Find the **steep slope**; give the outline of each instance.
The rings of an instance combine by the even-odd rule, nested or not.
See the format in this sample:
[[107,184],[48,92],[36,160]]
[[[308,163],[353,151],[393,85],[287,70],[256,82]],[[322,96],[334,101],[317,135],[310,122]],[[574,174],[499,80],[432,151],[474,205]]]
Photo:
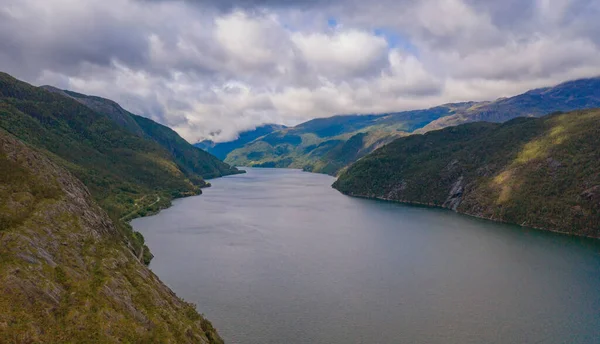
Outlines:
[[118,104],[110,100],[99,97],[85,95],[70,91],[63,91],[50,86],[43,86],[44,89],[70,97],[85,105],[96,112],[106,115],[119,125],[136,135],[153,140],[167,150],[181,169],[189,173],[198,174],[207,179],[233,174],[242,172],[224,163],[214,156],[198,149],[179,136],[176,132],[169,128],[153,121],[147,118],[135,115],[125,110]]
[[227,157],[225,161],[231,164],[241,166],[283,167],[300,168],[310,171],[335,174],[349,163],[363,156],[398,137],[404,136],[413,131],[440,117],[451,115],[457,111],[471,105],[471,103],[461,103],[457,104],[448,104],[430,109],[378,115],[348,115],[317,119],[303,123],[295,127],[273,132],[231,152]]
[[243,173],[243,172],[223,162],[216,157],[190,144],[182,138],[173,130],[144,117],[132,115],[134,119],[147,135],[169,151],[174,159],[182,169],[188,173],[200,174],[204,178],[214,178],[234,174]]
[[287,128],[283,125],[271,124],[260,126],[252,130],[241,132],[238,138],[232,141],[217,143],[210,140],[205,140],[193,145],[203,150],[204,150],[222,160],[225,160],[228,154],[232,151],[243,146],[248,143],[268,134],[275,131]]
[[[269,166],[303,168],[310,171],[337,174],[349,161],[353,162],[375,149],[390,142],[399,137],[415,133],[422,133],[460,124],[478,121],[503,122],[518,117],[538,117],[557,111],[568,111],[600,107],[600,77],[567,82],[553,87],[534,90],[514,97],[501,99],[491,102],[472,102],[443,105],[435,108],[381,115],[341,116],[313,120],[288,129],[270,134],[230,153],[225,161],[238,166]],[[358,134],[352,145],[354,154],[348,154],[349,146],[343,147],[349,139]],[[365,142],[362,146],[355,143],[362,138]],[[340,157],[336,152],[344,152]]]
[[11,343],[223,343],[212,325],[195,311],[194,307],[177,298],[124,244],[119,230],[103,210],[95,203],[86,187],[70,173],[44,154],[27,146],[0,128],[0,266],[0,343]]
[[333,183],[335,188],[348,195],[435,206],[452,209],[458,212],[489,219],[585,236],[600,237],[600,109],[555,114],[540,118],[518,118],[503,124],[487,123],[472,123],[399,139],[356,162]]
[[[53,159],[76,175],[90,190],[95,198],[113,219],[133,217],[168,205],[171,198],[202,193],[200,188],[207,185],[201,176],[213,177],[229,172],[238,172],[208,154],[193,147],[167,128],[127,113],[120,117],[126,122],[115,120],[115,114],[108,115],[94,111],[87,106],[61,93],[55,93],[23,83],[5,74],[0,74],[0,126],[23,141],[52,153]],[[101,98],[94,98],[97,103],[102,103]]]
[[92,109],[97,112],[107,116],[120,126],[139,136],[143,136],[145,133],[139,126],[132,117],[130,113],[123,109],[120,105],[113,101],[95,96],[89,96],[66,90],[62,90],[54,87],[46,85],[47,86],[41,86],[41,88],[51,92],[72,98]]

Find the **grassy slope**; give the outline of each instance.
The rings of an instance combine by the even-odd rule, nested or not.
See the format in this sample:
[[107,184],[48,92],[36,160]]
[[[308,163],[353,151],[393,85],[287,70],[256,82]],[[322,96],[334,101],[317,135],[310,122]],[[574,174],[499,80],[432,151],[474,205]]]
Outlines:
[[0,126],[23,141],[45,151],[55,161],[76,175],[90,190],[93,196],[108,213],[128,240],[131,247],[136,253],[144,252],[144,259],[148,262],[152,255],[143,246],[143,237],[133,232],[126,222],[132,218],[154,212],[169,205],[172,198],[201,193],[201,187],[209,185],[202,179],[240,172],[207,153],[192,146],[170,129],[144,118],[130,114],[113,102],[102,98],[86,96],[46,87],[38,88],[19,81],[5,74],[0,74]]
[[123,243],[120,231],[106,214],[94,201],[84,185],[70,173],[47,157],[45,153],[29,147],[0,128],[0,247],[0,310],[0,343],[223,343],[211,324],[197,313],[193,306],[179,299],[146,267],[131,252]]
[[[591,78],[572,81],[548,88],[533,90],[517,96],[489,102],[475,102],[448,104],[436,108],[383,115],[351,116],[338,116],[310,121],[281,132],[279,136],[288,135],[300,136],[302,140],[300,144],[292,142],[259,139],[229,154],[226,161],[237,165],[286,167],[303,168],[316,172],[335,174],[348,164],[348,157],[353,156],[350,162],[356,161],[366,154],[400,136],[415,132],[422,133],[460,124],[478,121],[503,122],[521,116],[540,116],[557,111],[569,111],[589,108],[600,107],[600,78]],[[352,147],[354,151],[351,155],[348,146],[344,147],[346,141],[358,134]],[[356,145],[363,133],[368,133],[362,145]],[[376,140],[378,144],[368,144]]]
[[588,110],[547,116],[539,119],[529,118],[518,118],[503,124],[473,123],[399,139],[356,162],[335,182],[334,187],[350,195],[437,206],[454,209],[460,212],[489,219],[587,236],[600,237],[600,110]]

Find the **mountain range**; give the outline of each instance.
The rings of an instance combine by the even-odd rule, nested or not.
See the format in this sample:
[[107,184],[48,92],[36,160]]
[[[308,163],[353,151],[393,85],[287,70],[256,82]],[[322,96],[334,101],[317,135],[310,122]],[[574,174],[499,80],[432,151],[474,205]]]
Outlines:
[[285,129],[286,127],[282,125],[272,124],[267,124],[254,128],[256,129],[241,132],[235,140],[220,143],[209,140],[204,140],[193,145],[203,150],[204,150],[222,160],[225,160],[227,156],[231,151],[270,133],[279,130]]
[[229,163],[238,166],[279,167],[301,168],[308,171],[319,172],[335,175],[351,163],[398,138],[417,133],[423,133],[451,126],[478,121],[501,123],[517,117],[539,117],[557,111],[568,111],[600,107],[600,77],[566,82],[552,87],[536,89],[513,97],[484,102],[471,102],[448,104],[428,109],[376,115],[346,115],[312,120],[294,127],[272,132],[231,151],[224,160]]

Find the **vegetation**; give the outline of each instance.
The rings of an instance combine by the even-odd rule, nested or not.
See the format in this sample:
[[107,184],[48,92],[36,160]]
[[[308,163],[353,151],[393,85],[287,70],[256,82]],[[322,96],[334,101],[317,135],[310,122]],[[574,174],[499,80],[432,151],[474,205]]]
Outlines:
[[241,166],[253,166],[301,168],[309,171],[335,174],[350,162],[354,161],[395,138],[406,135],[410,132],[441,116],[454,112],[454,106],[443,106],[432,109],[380,115],[361,115],[339,116],[328,118],[312,120],[294,127],[273,132],[229,153],[225,161],[231,164]]
[[191,145],[170,128],[155,122],[147,118],[135,115],[125,110],[116,103],[110,100],[94,96],[89,96],[69,91],[64,91],[48,86],[43,86],[44,89],[73,98],[97,113],[103,114],[128,131],[141,137],[154,141],[164,148],[170,155],[179,168],[189,177],[193,177],[199,175],[206,179],[219,177],[231,174],[241,173],[242,172],[224,163],[214,156],[203,151]]
[[36,150],[23,143],[0,128],[0,276],[0,310],[0,343],[223,343],[211,324],[196,312],[194,306],[179,299],[123,244],[122,234],[102,209],[98,207],[83,184],[67,171],[47,156],[47,152]]
[[489,219],[585,236],[600,237],[600,140],[600,110],[587,110],[568,113],[558,113],[540,118],[518,118],[502,124],[486,123],[472,123],[398,139],[355,163],[334,182],[335,188],[349,195],[450,208],[459,212]]
[[[315,172],[322,172],[334,175],[340,172],[344,167],[394,139],[414,133],[422,133],[460,124],[478,121],[496,122],[500,123],[518,117],[538,117],[557,111],[568,111],[600,107],[600,77],[567,82],[554,87],[533,90],[515,97],[499,99],[492,102],[470,102],[444,105],[430,109],[379,115],[366,115],[338,116],[322,119],[317,119],[267,135],[229,153],[225,161],[240,166],[268,166],[302,168]],[[346,144],[352,138],[352,142]]]

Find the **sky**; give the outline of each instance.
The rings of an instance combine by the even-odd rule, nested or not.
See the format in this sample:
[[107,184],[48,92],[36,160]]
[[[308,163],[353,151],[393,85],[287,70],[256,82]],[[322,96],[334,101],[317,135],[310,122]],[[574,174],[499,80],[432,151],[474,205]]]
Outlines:
[[294,125],[313,118],[344,114],[382,113],[429,107],[449,102],[476,100],[490,100],[573,79],[600,76],[600,0],[202,0],[0,0],[0,70],[36,85],[46,84],[115,100],[131,112],[148,117],[172,128],[191,143],[206,139],[225,141],[234,139],[239,132],[267,123]]

